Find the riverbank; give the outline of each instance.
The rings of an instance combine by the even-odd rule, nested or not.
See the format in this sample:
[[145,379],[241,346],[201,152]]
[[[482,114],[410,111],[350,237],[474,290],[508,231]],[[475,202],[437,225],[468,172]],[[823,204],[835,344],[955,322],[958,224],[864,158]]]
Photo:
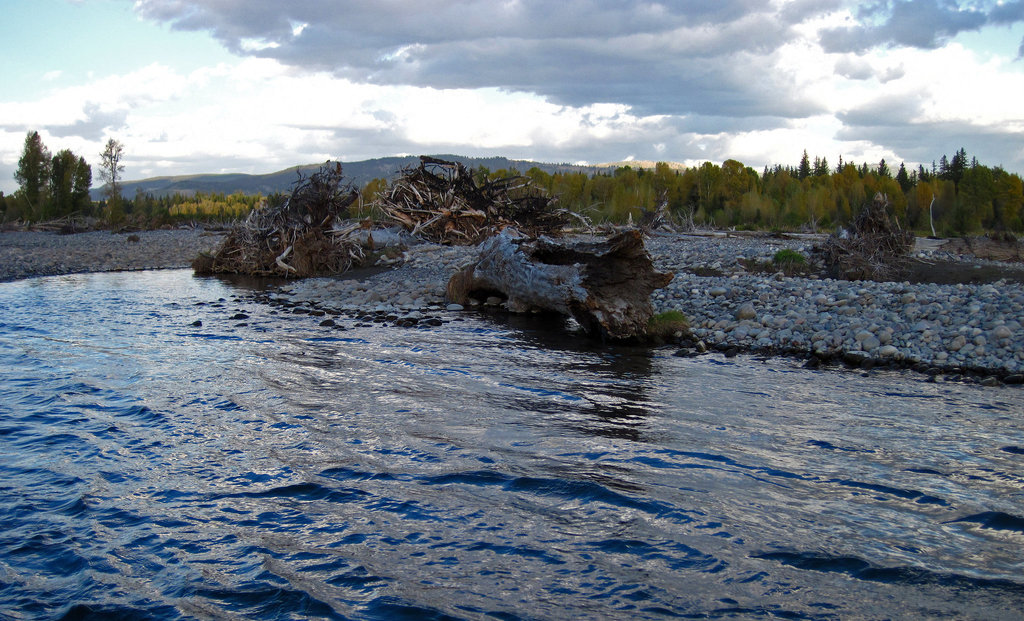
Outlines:
[[120,271],[188,267],[199,252],[213,250],[220,242],[223,233],[195,228],[182,229],[143,231],[135,233],[114,233],[107,231],[96,231],[64,235],[48,232],[21,231],[0,233],[0,282],[42,276],[90,272]]
[[[1019,263],[998,263],[951,251],[935,240],[920,240],[914,255],[940,282],[855,282],[762,271],[778,250],[787,248],[808,256],[822,237],[710,236],[658,234],[646,242],[658,269],[676,273],[671,284],[654,295],[655,312],[678,310],[690,319],[694,338],[693,351],[705,348],[729,353],[748,352],[809,357],[811,364],[834,361],[861,367],[891,366],[914,367],[933,376],[969,374],[984,381],[1014,383],[1024,381],[1024,274]],[[474,248],[418,244],[391,258],[382,258],[383,269],[350,273],[340,278],[320,278],[289,282],[262,296],[267,302],[296,310],[388,325],[418,325],[421,320],[461,311],[461,307],[448,305],[444,298],[448,277],[474,260]],[[187,267],[198,252],[214,249],[222,237],[217,232],[182,230],[139,232],[137,242],[128,234],[97,232],[62,236],[49,233],[0,233],[0,280],[61,273]],[[959,274],[959,282],[941,282],[951,274]],[[486,304],[497,308],[501,301],[493,299]]]
[[787,248],[809,255],[816,240],[785,240],[729,241],[667,237],[653,240],[648,245],[657,266],[677,272],[672,284],[655,294],[655,311],[678,310],[690,318],[694,336],[709,347],[729,352],[742,351],[811,356],[811,364],[833,361],[859,367],[891,366],[912,367],[933,375],[967,373],[986,382],[1024,383],[1024,286],[1019,278],[1019,266],[998,266],[922,244],[914,253],[915,259],[937,269],[936,281],[956,266],[969,276],[983,271],[991,282],[897,282],[847,281],[813,277],[791,277],[781,273],[750,273],[745,266],[768,263],[776,251]]
[[[673,282],[653,295],[655,312],[678,310],[690,319],[695,342],[680,354],[697,353],[702,349],[809,357],[811,364],[837,362],[866,369],[885,366],[914,368],[931,376],[970,377],[991,383],[1024,383],[1024,272],[1019,264],[1000,264],[946,251],[932,240],[922,240],[914,259],[931,270],[917,269],[918,278],[929,276],[938,282],[855,282],[808,276],[787,276],[780,272],[749,271],[755,266],[770,265],[774,254],[785,247],[808,256],[823,237],[772,238],[763,236],[727,237],[719,236],[657,235],[646,242],[657,269],[675,272]],[[445,305],[444,290],[448,277],[474,260],[473,248],[422,245],[411,247],[398,260],[403,267],[364,278],[312,279],[291,283],[267,298],[271,303],[346,315],[384,324],[416,325],[425,313],[458,312],[462,307]],[[965,282],[942,283],[946,276],[959,270]],[[496,306],[501,301],[494,299],[485,304]]]

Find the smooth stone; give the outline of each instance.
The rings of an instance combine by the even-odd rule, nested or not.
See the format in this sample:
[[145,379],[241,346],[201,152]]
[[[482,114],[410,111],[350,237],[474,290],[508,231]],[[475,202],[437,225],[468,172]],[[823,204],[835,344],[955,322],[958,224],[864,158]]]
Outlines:
[[992,334],[993,339],[997,340],[1008,339],[1012,338],[1013,334],[1012,330],[1005,325],[1000,325],[993,329]]
[[870,336],[860,341],[862,350],[867,351],[872,351],[876,349],[880,346],[880,342],[878,338],[873,335]]
[[753,304],[748,302],[741,305],[737,310],[735,315],[738,320],[750,320],[756,318],[757,314]]
[[460,305],[461,304],[451,303],[453,304],[448,304],[446,308],[447,311],[462,311],[464,310],[464,306]]

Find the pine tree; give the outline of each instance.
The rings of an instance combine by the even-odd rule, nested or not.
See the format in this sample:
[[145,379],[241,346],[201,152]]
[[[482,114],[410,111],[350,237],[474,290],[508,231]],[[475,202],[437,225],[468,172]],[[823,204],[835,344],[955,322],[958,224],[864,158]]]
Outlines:
[[878,166],[877,172],[879,176],[883,178],[887,178],[891,177],[891,171],[886,162],[884,158],[882,158]]
[[37,219],[42,216],[46,200],[46,194],[50,173],[50,167],[51,163],[50,154],[37,131],[27,133],[22,156],[18,162],[18,166],[15,173],[15,179],[19,182],[22,199],[28,202],[26,216]]
[[797,175],[798,179],[802,181],[811,175],[811,166],[809,157],[806,148],[803,152],[800,162]]
[[896,176],[896,180],[904,193],[908,192],[913,186],[913,185],[905,167],[905,163],[901,162],[898,172]]
[[86,215],[91,211],[92,201],[89,193],[92,185],[92,172],[91,167],[82,156],[79,155],[75,172],[72,194],[72,211],[81,212]]

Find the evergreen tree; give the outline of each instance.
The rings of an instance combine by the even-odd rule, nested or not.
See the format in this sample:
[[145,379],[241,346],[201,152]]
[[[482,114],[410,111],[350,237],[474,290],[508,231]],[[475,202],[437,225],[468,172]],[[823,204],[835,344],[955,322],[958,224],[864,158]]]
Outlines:
[[803,152],[800,162],[797,175],[798,179],[802,181],[811,175],[811,166],[809,157],[806,148]]
[[62,217],[71,213],[74,209],[73,193],[78,163],[78,159],[69,149],[63,149],[52,157],[49,181],[49,203],[46,212],[46,218]]
[[905,167],[905,163],[901,162],[898,172],[896,176],[896,180],[900,186],[901,190],[906,194],[914,185],[909,176]]
[[50,173],[50,153],[43,143],[38,132],[34,131],[27,134],[22,155],[18,162],[15,177],[19,184],[22,197],[27,203],[28,210],[24,215],[31,218],[41,218],[45,206],[46,194]]
[[830,168],[826,158],[822,156],[820,163],[820,170],[815,172],[815,176],[827,176],[830,172]]
[[886,178],[891,178],[891,171],[886,162],[884,158],[880,162],[877,171],[879,177]]
[[958,187],[961,180],[967,167],[967,156],[965,148],[962,148],[956,152],[949,166],[949,175],[955,186]]
[[91,167],[82,156],[78,156],[74,179],[72,193],[72,211],[80,212],[87,215],[91,210],[92,202],[89,194],[92,183],[92,174]]

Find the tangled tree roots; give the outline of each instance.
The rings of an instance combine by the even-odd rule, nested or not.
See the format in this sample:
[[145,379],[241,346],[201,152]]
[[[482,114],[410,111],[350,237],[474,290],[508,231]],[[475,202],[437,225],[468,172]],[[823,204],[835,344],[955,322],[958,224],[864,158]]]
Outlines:
[[457,245],[471,245],[479,243],[507,226],[513,226],[531,237],[558,234],[574,214],[565,209],[553,209],[553,200],[531,185],[527,178],[516,176],[486,181],[478,185],[472,174],[460,163],[422,156],[418,167],[405,170],[402,177],[397,180],[376,200],[375,205],[384,215],[426,241]]
[[890,280],[904,274],[909,268],[908,254],[914,243],[913,232],[903,230],[895,219],[890,219],[887,210],[889,203],[887,197],[878,192],[872,202],[864,208],[854,221],[852,234],[844,238],[834,235],[830,236],[821,251],[824,264],[832,276],[852,280],[866,279],[877,280]]
[[245,220],[233,227],[217,250],[211,255],[202,254],[192,263],[196,274],[229,273],[300,278],[344,272],[363,257],[362,246],[356,241],[345,237],[346,231],[333,230],[333,224],[348,217],[348,209],[359,195],[351,185],[342,183],[342,170],[340,164],[326,164],[308,178],[300,176],[289,198],[280,204],[254,209]]

